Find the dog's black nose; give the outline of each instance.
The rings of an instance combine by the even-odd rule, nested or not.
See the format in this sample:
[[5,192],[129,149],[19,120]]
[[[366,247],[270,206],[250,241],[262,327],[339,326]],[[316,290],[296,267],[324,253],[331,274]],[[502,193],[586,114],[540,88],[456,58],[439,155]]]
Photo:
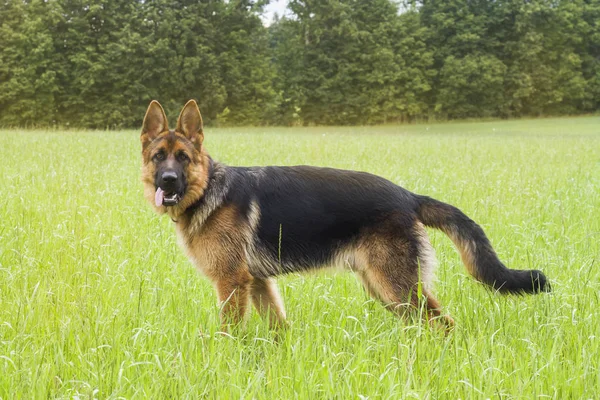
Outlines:
[[172,171],[167,171],[163,173],[161,177],[164,183],[172,183],[176,182],[178,177],[176,173]]

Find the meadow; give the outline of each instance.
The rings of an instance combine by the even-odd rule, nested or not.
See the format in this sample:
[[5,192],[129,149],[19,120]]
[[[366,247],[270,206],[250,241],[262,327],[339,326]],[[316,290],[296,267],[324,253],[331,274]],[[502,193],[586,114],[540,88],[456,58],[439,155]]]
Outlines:
[[456,330],[447,337],[428,326],[400,321],[367,296],[353,275],[345,273],[322,273],[284,276],[278,280],[291,325],[285,332],[272,332],[253,310],[243,330],[227,335],[219,333],[218,307],[212,285],[193,268],[177,245],[171,220],[155,215],[141,195],[139,131],[48,131],[0,130],[0,399],[64,398],[373,399],[495,398],[499,399],[566,398],[597,398],[600,388],[600,117],[365,127],[279,128],[207,128],[205,144],[214,158],[232,165],[306,164],[370,171],[414,191],[454,204],[482,226],[504,262],[511,268],[539,268],[549,276],[554,292],[535,296],[501,296],[468,277],[450,240],[439,232],[429,231],[439,261],[435,291],[446,312],[456,320]]

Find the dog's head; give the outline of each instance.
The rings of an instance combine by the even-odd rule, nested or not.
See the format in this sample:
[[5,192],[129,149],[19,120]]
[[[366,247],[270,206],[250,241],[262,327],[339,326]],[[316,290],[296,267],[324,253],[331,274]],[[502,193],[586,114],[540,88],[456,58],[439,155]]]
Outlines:
[[169,213],[173,218],[182,214],[188,207],[201,198],[208,182],[210,160],[202,145],[204,139],[201,114],[195,100],[190,100],[184,107],[179,116],[175,130],[169,130],[166,115],[161,105],[156,101],[151,101],[144,118],[141,136],[143,164],[142,171],[142,179],[145,189],[145,196],[156,208],[159,213]]

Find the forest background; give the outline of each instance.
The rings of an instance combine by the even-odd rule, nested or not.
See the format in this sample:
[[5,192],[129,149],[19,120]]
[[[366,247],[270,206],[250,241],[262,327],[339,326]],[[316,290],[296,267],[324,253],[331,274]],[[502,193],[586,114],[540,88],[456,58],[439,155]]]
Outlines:
[[15,127],[139,128],[149,100],[158,98],[171,118],[190,97],[198,100],[206,123],[213,125],[361,125],[472,118],[512,118],[596,113],[600,108],[600,0],[446,0],[401,1],[381,0],[289,0],[284,17],[276,17],[266,25],[263,18],[268,1],[226,0],[193,1],[187,0],[0,0],[0,126]]

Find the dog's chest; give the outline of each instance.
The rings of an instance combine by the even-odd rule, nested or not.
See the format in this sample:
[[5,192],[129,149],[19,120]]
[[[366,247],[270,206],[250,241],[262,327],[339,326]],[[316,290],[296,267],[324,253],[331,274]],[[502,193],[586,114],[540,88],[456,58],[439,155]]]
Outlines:
[[245,250],[247,239],[245,230],[240,226],[237,216],[237,209],[226,206],[217,209],[200,224],[177,224],[178,241],[190,260],[203,274],[212,279],[217,279],[246,264]]

